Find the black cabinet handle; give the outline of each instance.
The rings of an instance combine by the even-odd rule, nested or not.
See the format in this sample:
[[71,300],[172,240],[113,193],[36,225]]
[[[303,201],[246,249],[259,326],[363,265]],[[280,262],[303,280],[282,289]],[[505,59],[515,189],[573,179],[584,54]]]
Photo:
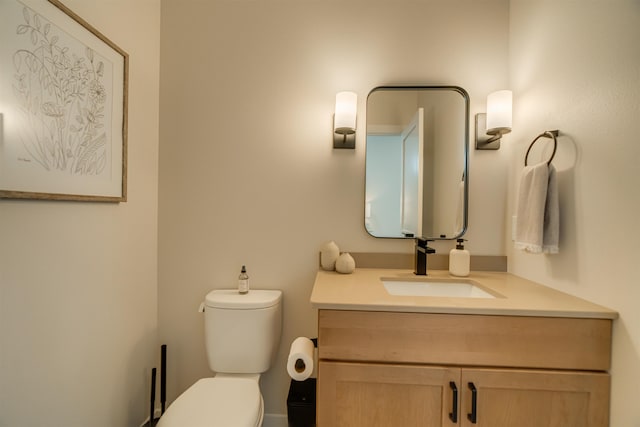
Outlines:
[[452,412],[448,414],[450,419],[453,423],[457,423],[458,405],[458,390],[456,384],[452,380],[449,384],[452,391]]
[[477,422],[477,390],[475,386],[472,382],[468,382],[468,386],[472,393],[472,404],[471,413],[467,414],[468,419],[472,422],[470,423],[476,424]]

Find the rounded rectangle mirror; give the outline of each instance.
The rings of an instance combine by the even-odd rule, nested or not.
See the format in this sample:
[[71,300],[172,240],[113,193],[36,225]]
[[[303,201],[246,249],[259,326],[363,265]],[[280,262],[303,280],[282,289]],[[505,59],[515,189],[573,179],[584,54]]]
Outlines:
[[468,146],[469,96],[465,90],[456,86],[384,86],[374,88],[369,94],[367,100],[366,138],[365,227],[368,233],[375,237],[400,238],[455,239],[463,235],[467,228],[468,208]]

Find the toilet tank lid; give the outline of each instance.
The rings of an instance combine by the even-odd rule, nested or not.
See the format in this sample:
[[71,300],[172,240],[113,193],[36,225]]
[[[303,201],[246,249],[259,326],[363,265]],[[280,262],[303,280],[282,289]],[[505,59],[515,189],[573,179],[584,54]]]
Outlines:
[[267,308],[276,305],[281,301],[282,293],[280,290],[251,290],[246,294],[241,294],[235,289],[218,289],[210,292],[206,295],[205,302],[205,306],[213,308],[240,309],[246,309]]

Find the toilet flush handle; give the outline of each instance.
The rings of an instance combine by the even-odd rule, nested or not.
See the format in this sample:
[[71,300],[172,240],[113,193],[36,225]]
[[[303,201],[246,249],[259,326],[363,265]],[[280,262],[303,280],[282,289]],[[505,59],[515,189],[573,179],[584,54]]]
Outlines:
[[198,310],[198,312],[204,313],[205,311],[205,304],[206,303],[202,302],[199,307]]

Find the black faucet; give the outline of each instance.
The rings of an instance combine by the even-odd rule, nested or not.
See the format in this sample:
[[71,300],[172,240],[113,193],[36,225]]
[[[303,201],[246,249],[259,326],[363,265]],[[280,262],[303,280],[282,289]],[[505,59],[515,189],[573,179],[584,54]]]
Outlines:
[[431,254],[436,252],[435,249],[428,246],[428,242],[431,241],[421,238],[416,238],[415,255],[415,269],[414,273],[417,275],[427,275],[427,254]]

